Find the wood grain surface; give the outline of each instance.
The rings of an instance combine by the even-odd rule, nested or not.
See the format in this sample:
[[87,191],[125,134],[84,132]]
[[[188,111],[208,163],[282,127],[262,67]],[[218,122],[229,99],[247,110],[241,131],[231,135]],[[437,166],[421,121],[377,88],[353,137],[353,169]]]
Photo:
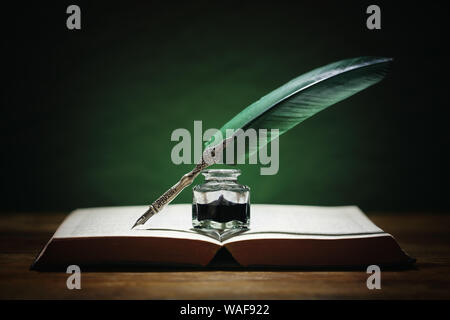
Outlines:
[[382,270],[381,279],[381,290],[367,290],[366,280],[369,275],[363,270],[345,270],[253,269],[217,267],[200,269],[154,268],[148,268],[97,270],[82,270],[81,282],[82,290],[67,290],[66,281],[69,275],[63,272],[42,272],[30,271],[29,268],[37,254],[49,239],[67,214],[17,213],[0,215],[0,299],[450,299],[450,216],[421,213],[400,214],[390,213],[369,214],[370,218],[385,231],[394,235],[401,247],[418,261],[413,268],[402,270]]

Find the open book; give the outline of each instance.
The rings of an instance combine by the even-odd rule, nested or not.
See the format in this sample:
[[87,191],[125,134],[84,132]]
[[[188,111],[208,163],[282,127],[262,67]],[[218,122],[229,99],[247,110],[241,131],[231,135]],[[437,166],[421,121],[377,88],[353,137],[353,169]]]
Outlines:
[[134,229],[130,229],[134,222],[147,208],[142,206],[80,209],[73,211],[60,226],[34,262],[32,269],[40,270],[71,265],[152,264],[172,265],[176,264],[207,266],[221,247],[227,249],[241,266],[301,266],[305,267],[328,266],[360,266],[373,264],[384,265],[398,265],[411,263],[415,260],[409,257],[399,246],[393,237],[376,226],[356,206],[330,207],[296,206],[292,205],[252,205],[250,229],[240,233],[219,235],[212,233],[201,233],[192,229],[191,218],[191,205],[186,204],[168,205],[161,213],[151,218],[146,224]]

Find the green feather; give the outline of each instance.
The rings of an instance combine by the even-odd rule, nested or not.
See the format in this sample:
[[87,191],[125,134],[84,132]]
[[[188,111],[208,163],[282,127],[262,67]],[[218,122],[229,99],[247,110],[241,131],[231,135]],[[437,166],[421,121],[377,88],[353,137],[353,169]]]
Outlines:
[[[133,227],[145,223],[148,219],[161,210],[177,196],[186,186],[191,184],[203,169],[215,163],[218,155],[224,152],[232,139],[223,140],[227,137],[227,129],[239,130],[240,134],[250,128],[257,130],[262,129],[279,129],[279,135],[269,135],[265,142],[259,143],[255,150],[248,149],[243,155],[237,155],[238,159],[249,155],[270,141],[322,110],[380,81],[385,75],[392,58],[360,57],[336,62],[312,71],[296,78],[253,103],[224,125],[219,132],[207,143],[201,160],[192,171],[182,177],[179,182],[154,201],[147,211],[137,220]],[[233,138],[238,134],[234,133]]]
[[[252,129],[279,129],[279,135],[269,135],[267,143],[324,109],[351,96],[383,79],[393,58],[373,57],[359,57],[335,62],[313,70],[294,79],[266,95],[246,108],[229,121],[205,145],[205,147],[214,146],[226,139],[226,129],[240,130]],[[247,155],[253,152],[256,150],[247,150]]]

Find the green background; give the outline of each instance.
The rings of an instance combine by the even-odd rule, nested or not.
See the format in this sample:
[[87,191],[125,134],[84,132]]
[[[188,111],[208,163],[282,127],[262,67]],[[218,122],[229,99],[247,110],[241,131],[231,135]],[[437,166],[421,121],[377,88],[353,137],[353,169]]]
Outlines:
[[[6,54],[3,77],[8,81],[3,88],[2,145],[3,170],[2,211],[68,211],[79,207],[148,204],[178,180],[193,165],[173,165],[170,154],[175,142],[170,141],[171,132],[178,127],[193,130],[193,120],[202,120],[204,128],[218,128],[249,104],[291,79],[312,69],[340,59],[364,55],[387,56],[395,59],[391,73],[380,83],[316,115],[280,138],[280,169],[276,176],[260,176],[258,166],[239,166],[243,171],[239,181],[252,187],[252,203],[327,205],[357,204],[364,210],[403,211],[417,210],[444,211],[448,209],[448,136],[444,76],[436,64],[446,59],[440,29],[445,23],[438,5],[418,8],[379,2],[382,12],[382,30],[370,31],[365,27],[367,2],[330,3],[322,2],[190,2],[169,4],[142,2],[77,2],[82,11],[82,31],[68,31],[65,26],[67,2],[44,2],[38,4],[9,7],[3,30],[3,49]],[[189,187],[174,202],[191,202]]]

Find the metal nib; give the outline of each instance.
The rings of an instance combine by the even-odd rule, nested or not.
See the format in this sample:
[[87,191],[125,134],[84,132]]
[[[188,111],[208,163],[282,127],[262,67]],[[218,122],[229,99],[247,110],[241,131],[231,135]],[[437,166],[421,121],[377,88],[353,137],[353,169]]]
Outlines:
[[137,220],[131,229],[135,228],[136,226],[145,224],[156,212],[152,206],[150,206],[148,210],[140,217]]

